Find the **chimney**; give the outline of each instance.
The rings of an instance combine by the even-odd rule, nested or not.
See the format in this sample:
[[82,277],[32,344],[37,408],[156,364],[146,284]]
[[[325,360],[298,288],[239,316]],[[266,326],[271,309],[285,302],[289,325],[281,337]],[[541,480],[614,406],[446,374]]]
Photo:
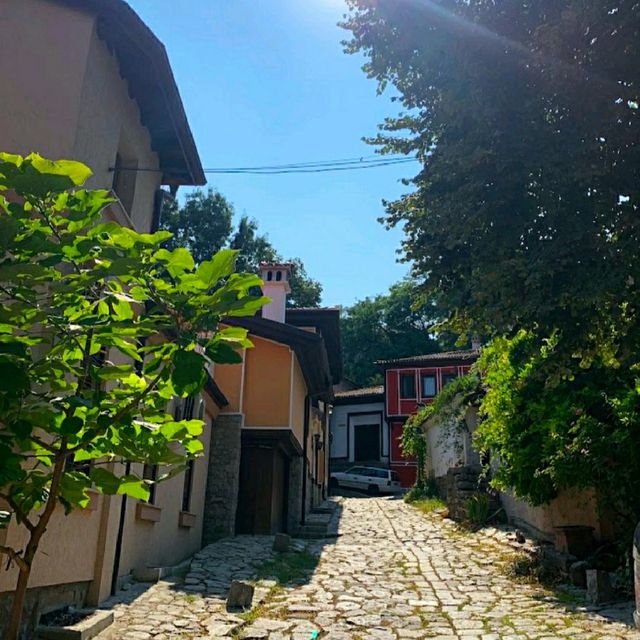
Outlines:
[[291,292],[289,282],[291,275],[291,263],[260,263],[260,276],[264,283],[262,287],[263,294],[271,299],[271,302],[262,308],[262,317],[276,322],[285,323],[286,301],[287,294]]
[[472,350],[476,351],[480,351],[482,346],[481,340],[479,336],[478,335],[474,335],[471,339],[471,346]]

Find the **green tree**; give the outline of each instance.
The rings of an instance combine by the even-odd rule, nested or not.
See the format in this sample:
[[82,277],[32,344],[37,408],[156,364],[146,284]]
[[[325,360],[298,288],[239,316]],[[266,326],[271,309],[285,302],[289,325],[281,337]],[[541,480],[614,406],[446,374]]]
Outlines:
[[242,216],[229,242],[229,246],[233,249],[238,251],[238,268],[248,272],[257,272],[261,262],[274,262],[280,259],[278,255],[265,235],[258,234],[258,226],[256,221],[246,216]]
[[163,207],[161,222],[162,228],[172,233],[172,237],[165,241],[165,246],[169,249],[183,247],[189,250],[197,264],[210,258],[210,256],[226,246],[233,228],[232,221],[234,213],[233,207],[221,193],[210,188],[206,193],[202,190],[194,190],[186,196],[186,200],[183,206],[179,207],[177,201],[169,202]]
[[[188,195],[184,207],[179,207],[176,201],[168,205],[162,215],[161,227],[171,232],[174,236],[166,242],[167,248],[184,247],[191,251],[197,264],[222,247],[229,247],[238,251],[237,266],[239,270],[250,272],[258,272],[260,262],[281,262],[285,261],[273,246],[266,235],[258,233],[258,222],[245,215],[241,216],[236,227],[233,226],[234,208],[220,192],[209,189],[207,193],[197,189]],[[286,260],[292,264],[292,275],[290,283],[292,291],[287,301],[289,307],[319,307],[323,290],[321,284],[308,275],[302,261],[298,258]]]
[[479,405],[483,419],[474,435],[475,444],[482,451],[496,456],[501,461],[493,473],[493,485],[499,489],[511,488],[534,504],[545,504],[566,488],[597,489],[602,505],[610,512],[615,512],[629,536],[640,516],[640,387],[637,373],[600,358],[585,367],[578,367],[563,375],[549,376],[549,361],[553,362],[552,371],[558,371],[557,338],[551,338],[541,345],[532,333],[520,331],[513,339],[497,338],[483,352],[477,367],[482,372],[486,394]]
[[422,162],[422,170],[406,183],[409,192],[394,202],[387,202],[387,225],[402,225],[406,233],[403,249],[426,298],[449,310],[449,326],[458,331],[480,333],[496,339],[484,362],[488,394],[484,406],[487,422],[478,435],[481,446],[499,451],[501,464],[496,482],[539,504],[567,486],[597,486],[603,503],[609,501],[637,517],[637,498],[621,495],[629,485],[636,492],[637,463],[630,451],[640,451],[636,398],[640,347],[640,261],[636,258],[640,232],[639,204],[640,66],[640,7],[632,0],[558,0],[486,2],[482,0],[444,0],[430,3],[350,0],[351,13],[343,25],[353,34],[346,50],[366,54],[365,72],[383,88],[393,83],[406,112],[387,120],[373,142],[384,152],[413,154]]
[[341,336],[343,347],[345,373],[346,377],[361,385],[381,383],[381,372],[374,362],[378,360],[433,353],[452,346],[454,342],[449,335],[435,335],[434,330],[439,318],[438,310],[432,305],[415,306],[418,300],[414,282],[408,279],[392,286],[387,294],[361,300],[345,310],[341,318]]
[[459,330],[491,335],[514,334],[523,326],[544,338],[561,329],[566,352],[598,350],[603,340],[609,342],[607,318],[625,316],[620,344],[633,328],[631,342],[620,350],[637,352],[640,263],[635,259],[640,233],[638,168],[640,164],[638,90],[640,70],[640,11],[634,0],[607,1],[558,0],[487,2],[479,0],[442,0],[436,3],[350,0],[351,13],[343,25],[353,34],[346,50],[366,54],[365,72],[381,85],[394,84],[406,112],[383,123],[380,135],[372,140],[383,152],[415,154],[424,168],[408,182],[409,192],[397,201],[387,203],[387,225],[402,225],[407,233],[403,247],[426,296],[450,311],[453,325]]
[[291,264],[292,268],[290,282],[291,292],[287,298],[287,305],[294,308],[317,307],[320,305],[322,293],[322,285],[317,281],[312,279],[308,274],[301,259],[294,258],[287,261]]
[[91,172],[85,165],[70,161],[51,162],[33,154],[27,157],[0,154],[0,301],[0,500],[7,506],[0,513],[1,529],[14,521],[27,532],[25,547],[0,546],[0,552],[19,568],[13,607],[4,638],[16,640],[32,564],[55,507],[62,504],[66,512],[88,506],[90,487],[108,495],[125,494],[145,501],[150,496],[147,481],[126,472],[125,461],[162,465],[166,478],[182,470],[189,459],[202,454],[201,420],[176,421],[164,410],[171,397],[198,394],[207,380],[209,362],[240,362],[239,349],[251,346],[243,329],[218,327],[222,316],[253,315],[266,301],[247,292],[260,283],[258,276],[234,273],[235,251],[224,250],[197,265],[185,247],[169,250],[160,247],[170,233],[142,234],[101,218],[102,209],[111,202],[107,192],[79,189]]

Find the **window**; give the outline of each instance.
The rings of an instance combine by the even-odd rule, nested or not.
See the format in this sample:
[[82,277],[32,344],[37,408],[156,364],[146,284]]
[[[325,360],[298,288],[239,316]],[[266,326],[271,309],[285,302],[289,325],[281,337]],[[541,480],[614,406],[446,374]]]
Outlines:
[[131,215],[135,195],[138,161],[134,152],[124,136],[121,136],[119,148],[115,158],[113,170],[113,180],[112,187],[114,191],[127,213]]
[[442,375],[442,384],[443,388],[458,377],[457,373],[448,373]]
[[421,386],[422,392],[421,394],[423,398],[431,398],[435,396],[437,392],[436,383],[436,376],[433,374],[425,374],[421,376]]
[[195,406],[195,397],[190,396],[180,401],[178,401],[175,412],[174,418],[177,420],[192,420]]
[[150,490],[149,501],[148,499],[149,504],[155,504],[156,492],[156,482],[158,474],[158,465],[154,464],[145,464],[143,468],[143,479],[150,481],[149,490]]
[[403,399],[412,399],[416,398],[416,390],[415,377],[413,373],[409,374],[400,374],[400,397]]
[[182,502],[182,511],[190,512],[191,500],[193,484],[194,468],[195,460],[191,459],[188,463],[184,473],[184,482]]

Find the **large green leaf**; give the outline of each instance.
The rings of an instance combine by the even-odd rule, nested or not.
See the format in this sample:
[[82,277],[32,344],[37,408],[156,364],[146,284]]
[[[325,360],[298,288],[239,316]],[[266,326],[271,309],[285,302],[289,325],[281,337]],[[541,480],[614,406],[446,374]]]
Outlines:
[[194,351],[187,351],[179,350],[173,355],[172,360],[174,367],[171,379],[176,392],[180,395],[190,395],[195,393],[201,389],[207,379],[206,366],[206,361],[204,357]]
[[187,271],[189,271],[193,269],[195,265],[193,258],[188,250],[184,248],[178,248],[172,251],[169,251],[165,249],[161,249],[156,252],[154,256],[157,259],[165,263],[168,271],[175,278]]
[[214,285],[222,279],[227,277],[233,272],[238,252],[237,250],[224,249],[215,254],[212,259],[201,263],[196,272],[199,279],[209,287]]
[[133,498],[145,501],[149,501],[150,493],[149,485],[144,481],[132,475],[128,475],[121,478],[117,493],[126,495]]

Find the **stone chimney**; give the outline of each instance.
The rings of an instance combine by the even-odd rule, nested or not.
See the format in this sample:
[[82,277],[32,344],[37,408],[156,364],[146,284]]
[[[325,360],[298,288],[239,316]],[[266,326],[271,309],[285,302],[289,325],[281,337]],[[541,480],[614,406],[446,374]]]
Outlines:
[[271,302],[262,308],[262,317],[274,321],[284,323],[285,319],[287,294],[291,292],[289,282],[291,275],[291,263],[260,263],[260,276],[264,283],[262,287],[263,294],[271,299]]
[[471,339],[471,346],[472,350],[476,351],[480,351],[482,346],[481,340],[479,336],[478,335],[474,335]]

